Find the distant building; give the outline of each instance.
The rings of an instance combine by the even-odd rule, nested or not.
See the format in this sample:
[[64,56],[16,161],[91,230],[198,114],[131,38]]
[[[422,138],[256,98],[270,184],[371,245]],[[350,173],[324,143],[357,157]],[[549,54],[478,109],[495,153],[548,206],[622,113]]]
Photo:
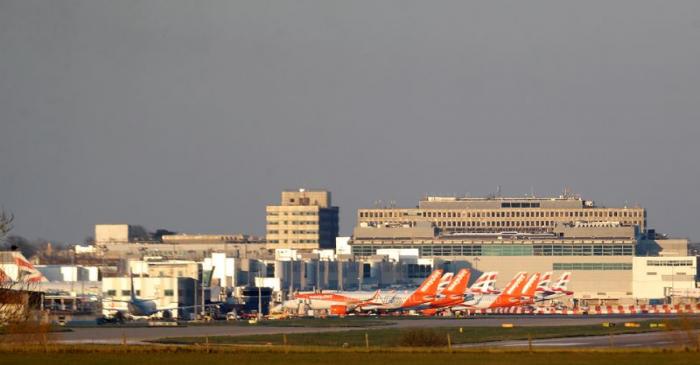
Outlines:
[[663,300],[668,297],[675,296],[682,296],[683,291],[690,291],[696,288],[696,281],[697,261],[696,257],[689,256],[665,257],[634,257],[634,272],[633,291],[636,299],[648,299]]
[[267,243],[270,248],[288,248],[304,250],[323,249],[331,249],[335,247],[335,240],[338,235],[339,227],[339,208],[331,205],[331,193],[327,191],[299,189],[298,191],[282,191],[280,205],[268,205],[266,211],[267,220],[266,225]]
[[150,259],[148,260],[128,260],[128,271],[136,276],[145,275],[151,277],[188,277],[194,279],[199,279],[199,267],[197,262],[188,260],[172,260]]
[[575,222],[590,223],[618,222],[622,225],[637,226],[641,232],[645,232],[647,226],[645,209],[638,207],[600,207],[590,200],[584,200],[577,196],[564,195],[557,197],[480,197],[429,196],[420,200],[417,208],[377,208],[359,209],[357,215],[358,226],[380,226],[385,225],[414,226],[421,222],[429,222],[443,233],[494,233],[506,231],[531,232],[551,232],[558,224]]
[[134,234],[132,226],[125,224],[97,224],[95,227],[95,235],[94,239],[97,244],[118,243],[127,243],[132,241]]
[[163,234],[160,241],[146,240],[142,239],[144,231],[140,226],[131,226],[124,224],[115,225],[107,224],[97,224],[95,228],[96,236],[96,245],[84,247],[76,246],[76,252],[84,256],[94,256],[104,259],[139,259],[150,256],[166,259],[194,260],[199,261],[208,256],[213,252],[224,252],[233,257],[264,256],[268,254],[264,239],[254,236],[239,233],[229,234]]
[[99,281],[99,271],[97,267],[93,266],[69,265],[35,265],[36,269],[43,274],[46,279],[51,282],[66,282],[89,281]]
[[[189,318],[193,311],[192,308],[195,302],[195,279],[184,277],[145,277],[135,276],[133,280],[134,290],[137,297],[153,299],[156,303],[159,309],[168,309],[181,307],[185,307],[178,310],[172,310],[173,317],[182,318]],[[131,281],[129,277],[112,277],[103,279],[102,283],[103,297],[102,305],[104,314],[109,315],[113,315],[115,311],[127,312],[127,301],[129,300],[131,292]]]
[[257,237],[238,233],[234,234],[184,234],[162,235],[162,242],[165,244],[213,244],[236,243],[244,243],[259,242],[262,240]]
[[[349,244],[355,257],[366,260],[383,255],[388,250],[417,250],[420,258],[440,260],[453,272],[463,267],[471,268],[476,274],[486,271],[499,271],[499,283],[506,282],[519,271],[536,272],[552,271],[556,277],[569,270],[573,275],[569,288],[574,291],[574,298],[588,304],[613,303],[630,303],[633,299],[633,262],[636,248],[644,237],[647,223],[645,209],[638,207],[599,207],[593,202],[570,194],[557,197],[538,198],[532,197],[427,197],[421,200],[416,208],[382,208],[360,209],[358,213],[358,223]],[[673,253],[681,255],[683,245],[680,241]]]

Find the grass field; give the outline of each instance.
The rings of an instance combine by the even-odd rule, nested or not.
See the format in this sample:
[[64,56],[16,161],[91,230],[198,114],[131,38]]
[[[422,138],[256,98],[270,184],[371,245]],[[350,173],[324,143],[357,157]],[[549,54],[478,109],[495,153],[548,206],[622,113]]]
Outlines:
[[295,365],[331,364],[338,365],[371,365],[378,364],[382,365],[400,363],[414,365],[455,364],[512,365],[535,365],[564,363],[568,365],[582,365],[586,364],[607,365],[633,364],[638,365],[683,365],[700,364],[700,354],[693,352],[535,352],[457,352],[453,353],[437,352],[292,352],[286,354],[282,352],[241,351],[235,352],[216,352],[212,353],[179,351],[173,352],[159,350],[153,351],[120,352],[116,350],[98,352],[0,353],[0,365],[11,364],[31,365],[36,364],[66,365],[83,364],[110,365],[116,364],[163,365],[219,364],[256,365],[266,364]]
[[[641,322],[638,328],[626,328],[621,323],[614,327],[608,328],[598,325],[569,326],[531,327],[502,328],[498,327],[463,327],[461,331],[459,327],[432,328],[444,338],[448,333],[453,344],[478,343],[506,340],[525,340],[529,338],[536,339],[583,336],[636,333],[687,328],[700,328],[698,321],[691,322],[665,321],[666,328],[650,328],[650,322]],[[286,337],[288,345],[297,346],[324,346],[337,347],[345,345],[352,347],[365,347],[365,334],[367,334],[371,346],[386,347],[399,346],[402,336],[412,329],[408,328],[382,328],[367,330],[352,330],[329,333],[310,333],[288,334]],[[263,345],[267,344],[280,345],[284,344],[284,336],[277,334],[272,335],[228,336],[166,338],[155,341],[160,343],[175,344],[186,344],[201,343],[208,341],[213,344],[248,344]]]

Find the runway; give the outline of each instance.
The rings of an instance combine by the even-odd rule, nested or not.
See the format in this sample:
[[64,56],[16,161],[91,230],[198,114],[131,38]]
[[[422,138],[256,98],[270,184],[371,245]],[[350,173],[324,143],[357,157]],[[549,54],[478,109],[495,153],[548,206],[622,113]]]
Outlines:
[[[597,316],[593,317],[549,316],[511,316],[471,317],[462,319],[450,318],[443,319],[429,318],[401,319],[382,319],[387,325],[363,327],[289,327],[277,326],[269,322],[264,325],[229,325],[225,324],[181,326],[175,327],[78,327],[72,328],[72,332],[62,332],[53,334],[54,339],[59,342],[68,343],[121,343],[125,340],[129,343],[136,344],[167,337],[240,336],[266,334],[318,333],[368,329],[391,328],[426,328],[449,327],[498,327],[505,323],[510,323],[517,327],[524,326],[561,326],[598,324],[606,322],[638,321],[669,318],[661,316],[639,315],[641,316]],[[519,346],[518,341],[514,342],[502,346]]]

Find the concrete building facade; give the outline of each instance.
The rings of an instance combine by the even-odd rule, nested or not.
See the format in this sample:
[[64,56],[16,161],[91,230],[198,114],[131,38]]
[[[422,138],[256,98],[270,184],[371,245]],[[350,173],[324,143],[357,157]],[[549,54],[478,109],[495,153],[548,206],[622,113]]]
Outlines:
[[123,243],[132,242],[133,230],[131,226],[127,224],[95,224],[95,235],[94,237],[96,244]]
[[164,260],[156,259],[154,260],[129,260],[128,265],[128,271],[138,277],[142,276],[155,277],[186,277],[194,279],[199,279],[199,265],[197,262],[189,260]]
[[421,200],[416,208],[381,208],[359,209],[357,213],[358,226],[404,225],[414,226],[421,222],[429,222],[443,233],[516,231],[523,232],[535,232],[552,231],[558,224],[578,222],[618,222],[622,225],[639,227],[642,232],[647,228],[646,211],[639,207],[608,208],[596,206],[594,202],[569,195],[556,197],[543,198],[535,197],[512,198],[506,197],[489,197],[485,198],[429,196]]
[[332,206],[331,195],[329,191],[300,189],[296,191],[282,191],[280,205],[269,205],[266,209],[266,236],[268,247],[273,248],[289,248],[303,250],[310,250],[322,248],[333,248],[335,244],[335,239],[338,235],[339,225],[338,207]]
[[[191,278],[163,277],[134,277],[134,287],[137,297],[151,299],[155,301],[158,309],[165,309],[194,306],[195,294],[195,280]],[[130,277],[110,277],[102,279],[103,303],[103,312],[107,315],[112,315],[117,310],[126,312],[128,310],[126,301],[130,298]],[[173,317],[184,318],[189,318],[189,314],[193,310],[190,308],[170,311]]]
[[690,256],[660,256],[658,257],[634,257],[634,269],[633,290],[635,298],[649,300],[664,300],[675,292],[696,289],[697,258]]

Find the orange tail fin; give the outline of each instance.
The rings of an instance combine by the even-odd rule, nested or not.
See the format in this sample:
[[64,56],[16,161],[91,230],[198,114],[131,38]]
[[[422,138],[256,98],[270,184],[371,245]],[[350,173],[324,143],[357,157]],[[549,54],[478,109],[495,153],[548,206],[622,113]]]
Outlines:
[[461,269],[446,288],[443,292],[443,294],[448,295],[461,295],[465,293],[470,278],[471,272],[467,269]]

